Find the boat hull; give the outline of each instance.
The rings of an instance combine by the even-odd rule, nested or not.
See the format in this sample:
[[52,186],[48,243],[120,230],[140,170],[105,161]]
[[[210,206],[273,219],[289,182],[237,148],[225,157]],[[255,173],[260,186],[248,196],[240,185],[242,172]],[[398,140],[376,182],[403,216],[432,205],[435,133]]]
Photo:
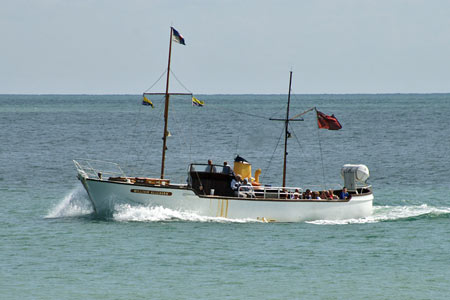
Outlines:
[[80,178],[87,192],[97,214],[104,216],[109,216],[113,214],[117,205],[125,204],[135,206],[163,207],[175,210],[188,211],[204,216],[237,219],[252,219],[273,222],[297,222],[315,220],[335,220],[367,217],[372,214],[373,193],[362,195],[354,195],[351,200],[346,201],[338,200],[296,200],[264,199],[209,196],[198,196],[190,189],[185,186],[169,186],[165,187],[137,185],[130,183],[115,182],[85,178]]

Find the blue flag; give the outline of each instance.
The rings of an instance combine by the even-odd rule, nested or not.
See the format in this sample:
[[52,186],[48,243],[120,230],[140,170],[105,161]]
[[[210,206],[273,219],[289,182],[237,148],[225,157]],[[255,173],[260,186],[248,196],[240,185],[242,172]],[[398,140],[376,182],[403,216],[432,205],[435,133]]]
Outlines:
[[175,28],[171,27],[172,29],[173,34],[172,35],[172,40],[180,44],[185,45],[186,45],[185,42],[184,38]]

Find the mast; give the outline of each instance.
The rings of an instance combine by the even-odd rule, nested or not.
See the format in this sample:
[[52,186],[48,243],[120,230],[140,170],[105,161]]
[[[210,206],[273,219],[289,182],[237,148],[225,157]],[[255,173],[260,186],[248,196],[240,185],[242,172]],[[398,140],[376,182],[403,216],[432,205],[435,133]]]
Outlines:
[[286,115],[285,124],[285,139],[284,156],[283,175],[283,180],[282,187],[285,187],[286,185],[286,171],[287,151],[287,140],[289,136],[288,126],[289,124],[289,117],[290,99],[291,91],[292,75],[292,71],[290,71],[289,89],[288,94],[288,99]]
[[162,154],[161,171],[161,179],[164,179],[165,156],[166,149],[167,131],[168,120],[169,98],[169,79],[170,71],[171,55],[172,41],[173,29],[171,26],[170,31],[170,36],[169,53],[168,62],[167,75],[166,84],[165,99],[164,120],[163,144]]

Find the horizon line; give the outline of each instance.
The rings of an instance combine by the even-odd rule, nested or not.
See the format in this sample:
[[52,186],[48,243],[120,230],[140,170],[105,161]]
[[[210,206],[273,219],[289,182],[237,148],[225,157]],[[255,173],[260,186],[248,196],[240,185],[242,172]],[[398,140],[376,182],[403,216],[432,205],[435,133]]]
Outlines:
[[[142,95],[141,93],[133,94],[135,93],[0,93],[0,96],[137,96]],[[294,93],[291,95],[417,95],[440,94],[450,94],[450,91],[446,92],[394,92],[372,93],[348,92],[350,93]],[[222,96],[247,95],[287,95],[287,93],[192,93],[198,95],[213,96],[218,95]]]

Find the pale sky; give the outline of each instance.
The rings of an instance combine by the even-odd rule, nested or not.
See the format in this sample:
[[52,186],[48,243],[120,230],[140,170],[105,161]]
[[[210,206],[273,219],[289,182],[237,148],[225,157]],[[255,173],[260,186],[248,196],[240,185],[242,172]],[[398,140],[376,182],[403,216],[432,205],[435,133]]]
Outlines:
[[[185,38],[187,46],[173,44],[172,67],[175,74],[188,89],[197,94],[287,94],[290,69],[294,71],[293,92],[298,94],[345,93],[417,93],[450,92],[450,1],[420,0],[283,0],[277,1],[259,0],[194,0],[190,1],[162,0],[0,0],[0,93],[45,94],[139,94],[146,90],[167,67],[170,26],[174,26]],[[173,79],[173,91],[182,91]]]

